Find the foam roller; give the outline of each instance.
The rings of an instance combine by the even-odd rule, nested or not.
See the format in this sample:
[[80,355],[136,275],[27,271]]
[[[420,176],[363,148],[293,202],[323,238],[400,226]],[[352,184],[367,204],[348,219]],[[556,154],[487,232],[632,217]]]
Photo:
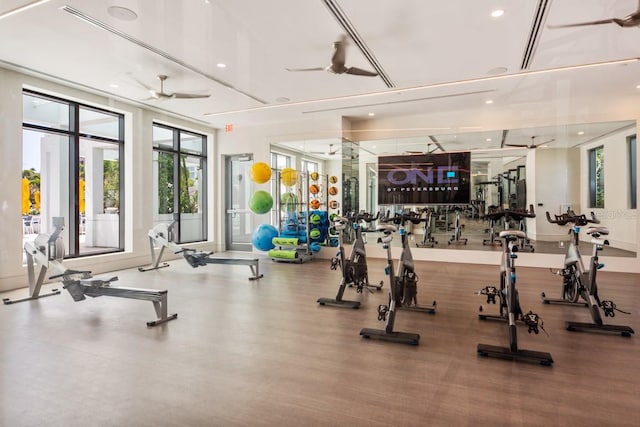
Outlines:
[[299,241],[298,238],[297,238],[276,237],[272,239],[272,244],[277,245],[297,246]]
[[298,255],[297,251],[293,250],[277,250],[273,249],[268,252],[268,254],[271,258],[282,259],[295,259],[299,256]]

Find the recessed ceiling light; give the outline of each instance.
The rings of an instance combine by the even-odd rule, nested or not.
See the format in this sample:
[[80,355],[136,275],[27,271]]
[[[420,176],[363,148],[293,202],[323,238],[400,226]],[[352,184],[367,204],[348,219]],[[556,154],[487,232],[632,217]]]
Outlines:
[[282,103],[289,102],[290,100],[289,98],[285,97],[280,97],[276,98],[276,101]]
[[376,113],[370,112],[369,111],[368,116],[372,117],[376,115],[374,114]]
[[486,99],[485,104],[493,104],[493,100],[487,100]]
[[110,6],[107,10],[110,15],[115,18],[124,21],[132,21],[137,19],[138,15],[133,11],[127,8],[119,6]]
[[491,142],[492,140],[492,138],[486,138],[486,142]]
[[491,12],[491,16],[495,18],[501,17],[504,13],[504,10],[500,9],[498,9]]
[[640,85],[639,83],[636,87],[636,89],[640,89]]
[[109,85],[111,88],[118,88],[119,86],[118,84],[114,83],[113,83]]
[[586,133],[583,131],[578,131],[577,134],[579,135],[583,135]]
[[373,145],[372,148],[375,149],[378,147],[375,145]]
[[215,65],[219,68],[226,68],[227,66],[226,64],[222,63],[218,63]]

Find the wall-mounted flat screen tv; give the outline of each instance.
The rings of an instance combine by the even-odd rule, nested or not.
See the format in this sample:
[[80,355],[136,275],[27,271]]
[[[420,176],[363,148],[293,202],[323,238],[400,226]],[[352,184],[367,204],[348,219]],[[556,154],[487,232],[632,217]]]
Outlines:
[[382,156],[378,158],[378,205],[411,205],[440,204],[461,205],[470,203],[470,174],[471,152],[457,152],[449,153]]

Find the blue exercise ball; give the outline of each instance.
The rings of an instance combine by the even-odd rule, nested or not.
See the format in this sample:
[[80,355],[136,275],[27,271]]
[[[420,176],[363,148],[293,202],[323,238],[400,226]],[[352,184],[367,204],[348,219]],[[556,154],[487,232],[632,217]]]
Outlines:
[[272,242],[273,237],[278,237],[278,232],[277,228],[271,225],[267,224],[260,224],[252,234],[251,240],[254,247],[259,250],[264,251],[268,251],[276,247]]

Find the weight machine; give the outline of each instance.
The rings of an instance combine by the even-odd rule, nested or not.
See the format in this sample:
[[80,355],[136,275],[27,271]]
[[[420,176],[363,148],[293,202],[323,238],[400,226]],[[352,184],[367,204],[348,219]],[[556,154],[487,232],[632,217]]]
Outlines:
[[[174,229],[179,214],[174,214],[172,223],[161,223],[152,228],[148,233],[152,263],[149,267],[139,267],[138,270],[142,272],[168,267],[170,264],[161,261],[164,252],[167,248],[175,254],[182,254],[184,258],[191,267],[195,268],[211,264],[242,265],[247,265],[251,269],[252,275],[248,280],[256,280],[262,278],[264,275],[259,273],[259,258],[253,258],[249,259],[245,258],[217,258],[211,257],[214,251],[198,251],[194,249],[186,248],[180,246],[174,242],[174,238],[175,234]],[[157,255],[155,249],[157,248],[160,249]]]

